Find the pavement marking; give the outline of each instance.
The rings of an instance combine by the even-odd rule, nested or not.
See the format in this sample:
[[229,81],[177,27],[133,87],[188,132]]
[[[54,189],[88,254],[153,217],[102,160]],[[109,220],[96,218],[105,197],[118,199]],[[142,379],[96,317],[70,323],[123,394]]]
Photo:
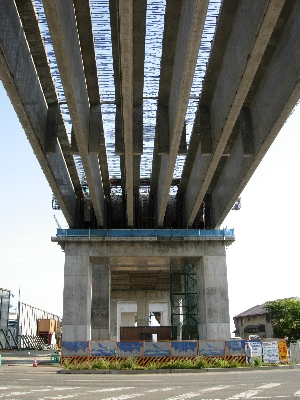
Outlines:
[[72,398],[77,397],[73,395],[60,395],[55,397],[51,396],[53,397],[46,397],[36,399],[38,400],[43,400],[47,399],[52,400],[58,400]]
[[11,385],[8,385],[4,386],[0,386],[0,390],[16,389],[22,388],[22,386],[15,386]]
[[[49,396],[37,399],[40,400],[55,400],[67,398],[73,398],[77,397],[84,398],[87,392],[81,392],[79,393],[73,393],[72,395],[68,395],[62,396],[64,395],[53,396]],[[135,387],[118,387],[116,388],[111,388],[103,389],[91,390],[87,393],[96,393],[105,392],[122,390],[131,389],[135,389]],[[83,389],[80,387],[72,387],[70,388],[63,388],[66,389]],[[60,390],[60,388],[55,388],[56,390]],[[122,396],[118,397],[121,398]]]
[[119,387],[115,388],[111,388],[101,389],[91,390],[87,392],[90,393],[94,393],[98,392],[96,393],[104,392],[117,391],[124,390],[135,389],[135,387]]
[[169,398],[165,399],[168,400],[181,400],[196,397],[198,397],[200,394],[212,391],[216,391],[225,389],[230,387],[233,385],[223,385],[225,386],[220,386],[203,389],[202,389],[197,392],[184,393],[184,394]]
[[270,399],[274,400],[272,399],[283,398],[292,398],[289,396],[274,396],[270,397],[262,396],[255,396],[251,398],[254,399]]
[[102,400],[124,400],[132,398],[144,396],[146,394],[144,393],[135,393],[137,394],[122,395],[118,397],[112,397],[104,399]]
[[146,392],[148,393],[161,392],[168,391],[176,389],[180,389],[182,387],[178,386],[180,387],[170,387],[158,389],[147,390]]
[[2,395],[0,396],[1,398],[4,397],[18,396],[21,395],[29,394],[32,392],[28,391],[30,392],[12,392],[8,394]]
[[274,387],[279,386],[282,384],[280,383],[268,383],[270,384],[266,384],[258,387],[257,389],[268,389]]
[[259,388],[249,390],[238,394],[234,396],[228,398],[225,400],[230,400],[241,399],[252,398],[259,393],[264,390],[267,389],[281,385],[280,383],[269,383],[271,384],[267,384],[257,387]]

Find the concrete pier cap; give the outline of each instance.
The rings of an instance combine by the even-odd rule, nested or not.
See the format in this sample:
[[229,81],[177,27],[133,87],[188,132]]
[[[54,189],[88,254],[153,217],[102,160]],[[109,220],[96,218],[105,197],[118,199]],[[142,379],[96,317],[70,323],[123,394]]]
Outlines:
[[[63,341],[108,340],[121,340],[120,328],[126,326],[150,326],[149,314],[157,312],[160,316],[160,326],[170,326],[181,322],[172,317],[171,302],[171,265],[181,268],[185,265],[193,265],[196,286],[195,291],[197,302],[197,322],[199,339],[216,340],[230,339],[230,325],[226,257],[226,248],[235,241],[234,231],[226,229],[208,231],[204,230],[83,230],[57,229],[57,235],[50,240],[59,244],[65,252],[63,308]],[[183,293],[182,304],[187,301]]]

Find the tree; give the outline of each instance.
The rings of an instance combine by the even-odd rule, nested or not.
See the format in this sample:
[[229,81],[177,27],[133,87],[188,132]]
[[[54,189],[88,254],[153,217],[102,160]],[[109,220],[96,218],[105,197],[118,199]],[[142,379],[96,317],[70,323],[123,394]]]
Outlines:
[[288,342],[292,340],[296,340],[300,338],[300,299],[296,298],[290,298],[286,299],[281,299],[273,301],[267,302],[265,308],[270,314],[270,318],[273,328],[274,332],[274,336],[280,338],[287,338]]

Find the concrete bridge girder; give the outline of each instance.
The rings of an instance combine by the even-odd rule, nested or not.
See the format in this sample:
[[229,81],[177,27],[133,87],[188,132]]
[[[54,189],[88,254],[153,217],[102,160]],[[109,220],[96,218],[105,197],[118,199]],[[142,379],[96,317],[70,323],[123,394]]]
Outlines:
[[208,1],[193,0],[188,3],[183,2],[180,17],[175,55],[174,60],[168,106],[169,146],[170,154],[161,156],[157,193],[157,225],[162,227],[169,194],[175,164],[180,144],[189,97],[191,87],[203,30],[208,3]]
[[99,163],[98,156],[93,154],[88,153],[89,138],[90,106],[87,90],[76,23],[73,1],[69,0],[62,2],[54,2],[46,0],[43,3],[53,44],[60,73],[76,139],[89,188],[91,198],[99,226],[103,226],[104,220],[104,203],[103,188]]
[[[249,124],[254,148],[253,156],[245,154],[242,132],[240,132],[232,149],[231,156],[228,160],[212,193],[214,213],[214,226],[220,226],[236,199],[242,191],[253,174],[295,106],[300,97],[300,87],[299,83],[300,71],[299,51],[296,37],[300,38],[300,8],[298,3],[290,12],[284,30],[278,39],[277,48],[273,55],[267,71],[264,75],[263,80],[253,99],[249,109],[251,119]],[[282,74],[286,75],[284,86],[277,85]],[[276,39],[272,37],[272,41]],[[269,99],[277,99],[273,101]]]
[[[271,2],[267,0],[258,3],[253,7],[246,1],[241,1],[236,12],[235,21],[230,33],[224,58],[219,66],[219,75],[211,97],[211,104],[206,104],[210,109],[211,137],[213,150],[211,155],[202,155],[200,144],[193,164],[190,170],[190,175],[185,194],[185,200],[187,219],[187,225],[191,226],[202,201],[208,190],[233,129],[265,50],[284,4],[284,0]],[[223,34],[223,26],[217,27],[216,36]],[[213,217],[213,226],[215,226],[215,217]],[[202,173],[199,180],[199,169]],[[208,73],[211,66],[208,65]],[[200,180],[201,184],[197,184]]]
[[[299,98],[298,79],[299,60],[297,49],[299,18],[299,2],[295,0],[264,0],[257,2],[227,0],[222,3],[206,71],[184,167],[179,183],[180,227],[196,225],[195,218],[206,199],[210,199],[210,226],[216,228],[220,225],[252,175]],[[17,0],[13,3],[4,0],[1,5],[2,21],[1,32],[1,77],[52,190],[61,207],[70,227],[79,227],[75,199],[81,198],[86,187],[82,186],[73,157],[75,147],[70,144],[43,41],[34,2],[27,0]],[[108,217],[106,207],[111,198],[111,188],[103,127],[90,5],[77,0],[53,1],[45,0],[43,3],[75,137],[96,218],[90,226],[106,227]],[[166,5],[152,171],[149,196],[153,204],[149,213],[153,227],[164,226],[177,155],[182,152],[181,145],[185,135],[185,118],[204,22],[208,8],[208,1],[193,0],[188,4],[179,0],[167,0]],[[115,129],[116,151],[120,156],[121,184],[124,204],[120,226],[137,227],[138,221],[136,204],[141,185],[140,173],[143,148],[143,97],[147,2],[120,2],[120,7],[110,0],[110,13],[114,74],[116,111]],[[18,56],[14,59],[15,43],[18,43]],[[21,75],[17,70],[21,64],[23,70]],[[32,87],[36,93],[32,99]]]
[[14,2],[4,0],[0,5],[0,46],[1,50],[0,55],[0,77],[13,105],[16,112],[39,163],[59,203],[68,223],[72,226],[75,222],[75,194],[60,146],[56,143],[54,151],[51,154],[46,152],[45,147],[47,131],[47,119],[48,113],[47,106],[44,95],[41,89],[38,76],[29,51],[26,40]]

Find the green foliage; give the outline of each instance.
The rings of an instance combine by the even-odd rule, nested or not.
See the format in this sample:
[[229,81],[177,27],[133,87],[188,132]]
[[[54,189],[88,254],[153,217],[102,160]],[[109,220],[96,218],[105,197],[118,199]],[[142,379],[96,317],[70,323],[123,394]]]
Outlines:
[[272,301],[267,303],[265,307],[270,314],[271,321],[273,328],[274,332],[274,336],[280,338],[287,338],[288,343],[292,340],[296,340],[300,338],[300,300],[296,298],[292,298],[288,299],[283,299]]
[[187,359],[185,360],[183,360],[183,368],[186,369],[193,369],[195,368],[195,364],[193,360]]
[[241,367],[241,364],[236,360],[232,360],[229,365],[231,368],[236,368]]
[[263,366],[264,364],[261,358],[259,357],[253,357],[253,362],[255,366]]
[[229,362],[227,360],[218,358],[215,358],[213,362],[213,366],[215,367],[222,368],[229,368],[230,366]]
[[179,367],[181,363],[179,362],[178,361],[175,365],[174,361],[169,361],[163,364],[161,364],[161,368],[164,369],[174,369],[179,368]]
[[147,367],[148,370],[153,370],[162,368],[161,367],[161,363],[157,362],[150,362],[148,366]]
[[98,359],[90,361],[91,369],[110,369],[110,362],[105,360],[106,359],[100,358]]
[[207,360],[205,358],[201,357],[197,357],[194,362],[195,368],[210,368],[211,366]]
[[120,368],[117,369],[121,369],[129,370],[135,370],[140,369],[140,368],[136,359],[132,357],[128,357],[123,361],[120,362]]
[[[93,360],[80,363],[71,364],[70,362],[66,360],[63,365],[65,369],[78,370],[106,369],[115,370],[139,370],[146,369],[150,370],[161,369],[186,369],[217,368],[237,368],[242,366],[239,362],[235,360],[228,362],[227,360],[217,357],[208,362],[206,358],[199,356],[193,360],[189,359],[177,359],[164,363],[153,361],[145,368],[138,365],[136,358],[130,357],[124,360],[114,361],[110,361],[100,358]],[[260,358],[254,356],[253,363],[245,365],[242,367],[247,367],[260,366],[264,365]]]

